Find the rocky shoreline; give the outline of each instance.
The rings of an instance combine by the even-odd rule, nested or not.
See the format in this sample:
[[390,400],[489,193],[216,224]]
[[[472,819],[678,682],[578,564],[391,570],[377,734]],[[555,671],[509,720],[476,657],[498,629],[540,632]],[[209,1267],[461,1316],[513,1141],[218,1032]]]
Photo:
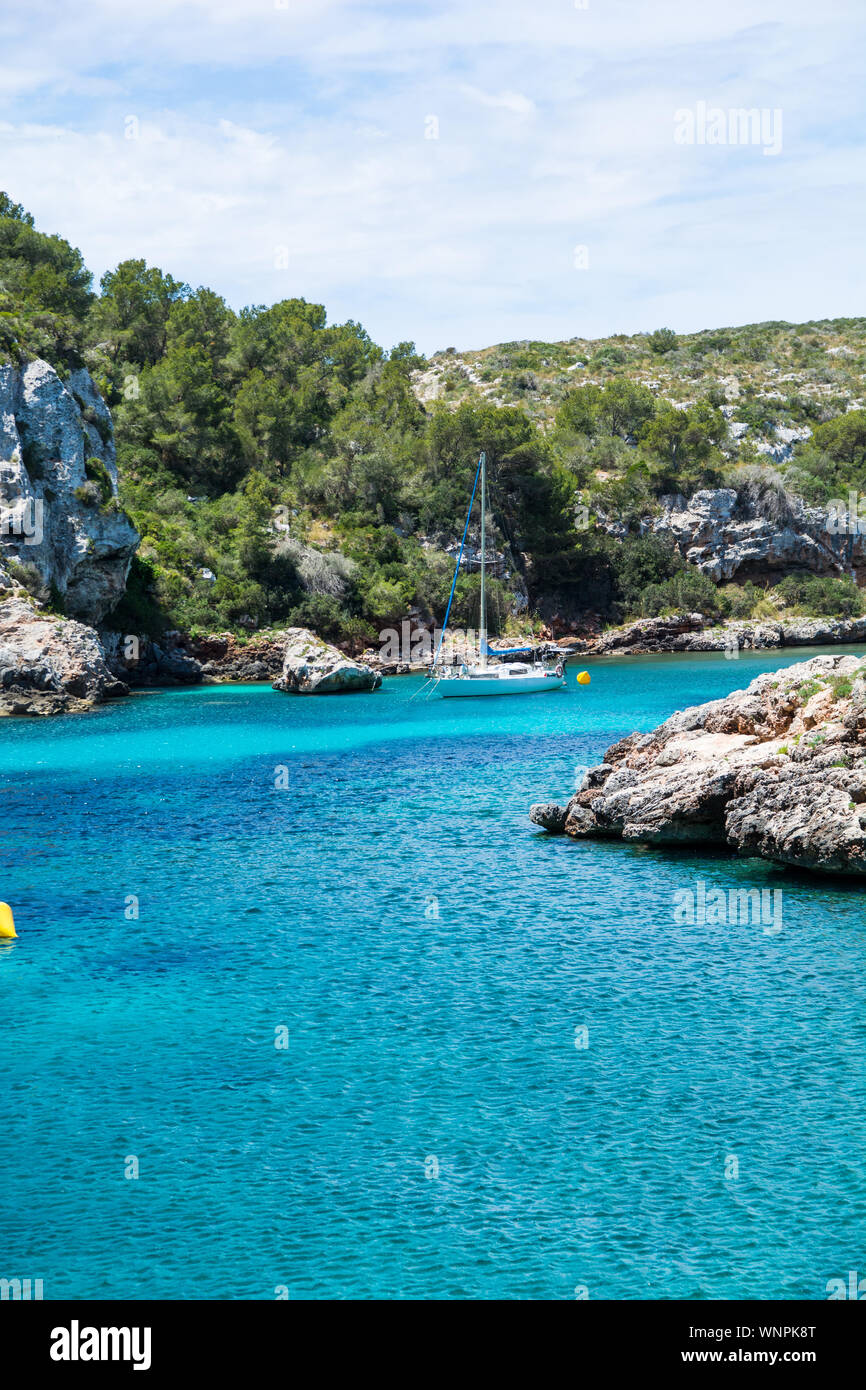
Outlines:
[[[228,632],[194,639],[175,631],[158,640],[93,627],[52,613],[20,590],[0,603],[0,715],[58,714],[85,710],[135,690],[200,684],[265,683],[292,693],[327,693],[332,690],[377,689],[384,676],[418,673],[426,667],[381,660],[369,650],[358,661],[301,628],[254,636],[244,643]],[[725,652],[866,642],[866,619],[805,621],[797,623],[733,623],[707,629],[699,613],[674,617],[646,619],[606,632],[593,641],[576,640],[569,644],[575,657],[627,656],[668,652]],[[327,653],[313,661],[311,666],[301,647],[318,644]]]
[[116,633],[102,634],[109,665],[117,677],[133,688],[197,684],[268,683],[275,689],[292,693],[330,693],[335,690],[376,689],[381,684],[382,670],[372,662],[355,660],[305,628],[290,627],[277,634],[270,632],[241,643],[231,632],[192,639],[178,632],[167,634],[161,642],[144,638],[138,643],[137,656],[125,656],[126,638]]
[[144,637],[134,638],[131,651],[128,636],[111,631],[102,631],[101,636],[111,670],[132,688],[150,688],[168,686],[222,683],[273,683],[281,673],[286,646],[285,633],[275,637],[271,632],[242,643],[231,633],[213,634],[199,638],[191,638],[179,632],[169,632],[158,640]]
[[[717,652],[866,643],[866,617],[851,620],[809,619],[761,623],[737,621],[710,627],[700,613],[690,613],[668,617],[640,619],[589,639],[561,637],[558,642],[576,657],[626,656],[670,652]],[[140,657],[134,662],[124,662],[117,634],[103,634],[108,661],[118,677],[133,687],[222,682],[275,682],[282,672],[289,628],[277,635],[270,633],[241,642],[229,632],[193,639],[176,632],[167,635],[160,643],[142,638]],[[383,677],[418,673],[427,670],[427,663],[409,663],[383,659],[371,648],[355,659],[342,652],[343,659],[369,667]]]
[[25,599],[13,598],[0,605],[0,716],[19,715],[50,715],[88,710],[101,703],[128,694],[128,686],[111,670],[96,631],[83,623],[41,612]]
[[574,642],[575,654],[600,656],[649,654],[667,652],[717,652],[743,650],[767,650],[786,647],[839,645],[866,642],[866,617],[847,619],[830,618],[762,620],[734,620],[710,626],[704,616],[697,612],[663,617],[641,619],[606,631],[596,637]]
[[852,656],[821,655],[774,673],[761,674],[749,686],[722,699],[679,711],[650,733],[634,733],[608,749],[601,764],[591,769],[566,805],[548,803],[532,806],[529,819],[547,832],[573,838],[606,837],[654,845],[711,844],[797,868],[832,874],[866,875],[866,662]]
[[285,693],[316,694],[378,689],[383,672],[370,664],[354,660],[305,629],[293,628],[240,643],[230,633],[189,640],[179,633],[170,633],[160,641],[93,627],[48,611],[25,593],[17,593],[0,602],[0,715],[36,716],[83,712],[139,689],[234,683],[266,683]]

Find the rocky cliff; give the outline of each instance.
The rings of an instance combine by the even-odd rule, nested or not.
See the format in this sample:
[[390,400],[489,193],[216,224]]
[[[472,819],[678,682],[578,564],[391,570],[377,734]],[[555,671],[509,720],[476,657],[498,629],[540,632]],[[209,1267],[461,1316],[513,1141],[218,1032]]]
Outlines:
[[[808,507],[800,498],[785,494],[772,505],[765,499],[747,497],[734,488],[702,489],[687,499],[681,496],[662,497],[660,515],[643,519],[640,531],[669,537],[684,558],[716,582],[776,577],[792,570],[808,570],[819,575],[862,574],[866,571],[866,534],[857,531],[857,519],[853,518],[850,531],[847,514],[820,507]],[[602,518],[602,525],[611,535],[625,534],[627,527],[614,518]]]
[[531,820],[546,830],[576,838],[603,836],[660,845],[699,843],[725,845],[745,856],[758,856],[801,868],[829,873],[866,874],[866,662],[854,657],[827,655],[758,677],[746,688],[723,699],[677,712],[649,734],[634,733],[608,749],[601,764],[591,769],[567,805],[541,804],[530,809]]
[[0,714],[41,714],[80,710],[125,692],[126,686],[108,667],[104,650],[94,627],[120,601],[139,537],[117,501],[117,474],[111,417],[86,370],[76,371],[64,382],[46,362],[35,360],[22,367],[0,364]]
[[117,473],[111,416],[86,370],[74,371],[65,383],[46,362],[35,360],[21,368],[0,365],[0,583],[6,590],[21,582],[60,603],[68,615],[90,624],[98,623],[120,600],[139,537],[117,502]]

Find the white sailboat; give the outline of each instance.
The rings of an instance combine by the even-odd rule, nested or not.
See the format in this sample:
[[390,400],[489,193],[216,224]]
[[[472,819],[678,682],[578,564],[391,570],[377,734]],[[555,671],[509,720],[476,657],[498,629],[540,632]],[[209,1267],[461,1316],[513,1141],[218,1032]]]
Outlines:
[[437,690],[445,698],[502,695],[527,694],[562,688],[565,683],[563,668],[548,670],[536,664],[522,664],[511,663],[498,667],[490,667],[482,662],[478,665],[459,668],[440,675],[437,679]]
[[[436,692],[447,698],[526,694],[561,689],[565,684],[564,659],[548,662],[535,660],[533,647],[502,649],[490,648],[487,636],[486,589],[486,454],[481,452],[444,624],[430,674]],[[473,504],[480,476],[481,486],[480,603],[480,624],[478,660],[457,662],[445,665],[440,658]],[[531,656],[527,661],[502,660],[524,654]]]

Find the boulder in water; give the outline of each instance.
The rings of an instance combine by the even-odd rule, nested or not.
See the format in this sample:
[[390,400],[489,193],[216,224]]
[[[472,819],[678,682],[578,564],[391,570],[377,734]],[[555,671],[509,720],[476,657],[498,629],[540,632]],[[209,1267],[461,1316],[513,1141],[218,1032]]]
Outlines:
[[288,693],[305,694],[341,693],[376,690],[382,683],[381,674],[365,664],[349,659],[335,647],[327,643],[307,629],[293,626],[286,631],[286,645],[282,673],[272,688]]

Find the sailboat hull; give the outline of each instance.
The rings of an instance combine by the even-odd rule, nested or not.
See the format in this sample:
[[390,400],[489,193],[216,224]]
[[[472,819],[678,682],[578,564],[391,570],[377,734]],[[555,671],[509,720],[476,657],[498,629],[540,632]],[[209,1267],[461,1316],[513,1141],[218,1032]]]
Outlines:
[[442,677],[438,683],[438,692],[445,698],[463,698],[481,696],[500,696],[525,694],[562,689],[566,680],[552,672],[548,674],[516,674],[512,676],[491,675],[487,676],[471,675],[460,677]]

